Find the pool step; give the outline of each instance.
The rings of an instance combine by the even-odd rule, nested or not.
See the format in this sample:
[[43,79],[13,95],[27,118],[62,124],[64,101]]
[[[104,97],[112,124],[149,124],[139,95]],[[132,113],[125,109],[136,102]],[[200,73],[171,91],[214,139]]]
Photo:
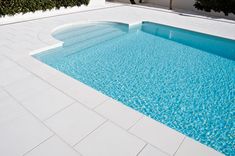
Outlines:
[[115,30],[115,31],[94,37],[90,39],[84,40],[80,42],[72,44],[71,44],[65,48],[64,46],[62,47],[57,48],[53,49],[47,51],[47,53],[41,53],[37,54],[37,58],[39,58],[43,56],[44,55],[48,55],[46,56],[53,55],[54,60],[58,59],[59,60],[64,58],[65,57],[73,55],[83,50],[94,46],[102,43],[106,41],[109,41],[117,38],[126,34],[127,34],[127,32],[120,30]]
[[95,32],[96,31],[97,31],[111,27],[107,25],[99,25],[95,26],[91,25],[93,26],[87,26],[72,28],[71,30],[63,32],[60,32],[54,35],[54,37],[62,41],[64,41],[71,38],[72,37],[73,39],[73,37],[82,35]]
[[115,39],[126,34],[126,32],[120,31],[114,31],[109,33],[101,35],[100,35],[91,39],[85,40],[79,43],[71,45],[66,47],[66,56],[68,56],[73,55],[73,54],[83,50],[91,47],[104,42],[107,41],[114,39]]
[[[66,29],[56,33],[53,36],[58,39],[64,42],[63,47],[61,47],[47,51],[47,55],[53,55],[54,59],[60,59],[64,57],[72,55],[83,50],[94,46],[103,42],[111,40],[119,37],[128,33],[129,29],[126,25],[119,25],[115,24],[115,25],[111,23],[112,24],[101,24],[95,25],[97,24],[91,25],[75,26],[68,31]],[[40,56],[44,56],[44,53],[41,53]]]
[[96,38],[100,38],[98,37],[103,36],[110,33],[120,32],[120,30],[119,29],[111,28],[104,28],[102,29],[101,29],[94,31],[90,33],[84,33],[81,35],[76,35],[72,36],[68,39],[64,40],[64,47],[71,46],[69,45],[79,44],[85,41],[90,42],[88,41]]

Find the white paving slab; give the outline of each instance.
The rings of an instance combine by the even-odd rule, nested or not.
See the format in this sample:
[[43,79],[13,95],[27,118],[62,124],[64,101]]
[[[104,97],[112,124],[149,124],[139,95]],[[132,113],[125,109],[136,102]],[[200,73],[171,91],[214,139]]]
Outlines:
[[24,116],[26,114],[27,114],[23,108],[11,97],[7,94],[8,93],[0,89],[0,108],[1,106],[0,113],[0,123],[2,127],[5,124],[9,124],[7,123],[13,121],[19,117]]
[[77,83],[81,83],[77,81],[79,80],[72,79],[74,78],[70,77],[67,75],[59,71],[56,72],[52,75],[54,76],[49,77],[46,79],[48,83],[49,82],[52,85],[61,90],[64,91],[74,87],[74,85],[75,87]]
[[139,156],[169,156],[169,155],[158,149],[148,144],[138,155]]
[[27,112],[12,99],[10,97],[0,102],[0,155],[3,156],[18,156],[22,155],[36,146],[45,140],[53,134],[46,128],[46,127]]
[[25,155],[26,156],[82,156],[72,148],[62,141],[56,136],[53,136],[53,137],[44,142],[34,149]]
[[206,146],[190,138],[186,137],[186,138],[180,147],[175,155],[176,156],[224,156],[223,154],[218,152],[213,149]]
[[17,67],[17,65],[16,64],[5,57],[1,56],[0,59],[0,72],[8,69],[12,67]]
[[92,88],[81,83],[77,83],[74,87],[67,90],[65,90],[65,92],[76,99],[83,104],[90,108],[93,108],[97,106],[108,99],[109,97],[99,92],[98,92]]
[[36,93],[22,101],[22,104],[35,115],[41,120],[45,120],[46,119],[60,110],[71,104],[75,102],[75,101],[59,91],[56,89],[54,88],[50,88]]
[[40,91],[45,90],[51,87],[50,85],[36,77],[32,75],[29,76],[20,80],[20,82],[17,81],[11,84],[4,87],[8,92],[18,100],[21,101],[37,93],[41,94]]
[[136,156],[140,150],[144,147],[145,143],[141,140],[134,136],[129,134],[129,133],[113,124],[109,122],[107,122],[91,134],[81,142],[75,147],[82,155],[89,156]]
[[122,127],[126,129],[127,129],[134,125],[143,115],[140,113],[132,109],[117,101],[112,99],[109,99],[95,109],[98,113],[104,116],[110,120],[116,123]]
[[46,80],[52,77],[54,77],[55,74],[59,72],[55,69],[41,62],[30,56],[26,56],[22,58],[16,61],[25,68],[38,76],[43,79]]
[[31,74],[22,68],[18,66],[15,67],[13,67],[0,71],[0,86],[5,86],[15,82],[18,80],[22,79],[29,76]]
[[0,103],[2,99],[3,101],[4,99],[9,97],[10,96],[6,93],[8,92],[6,92],[2,89],[0,87]]
[[182,134],[154,120],[149,118],[150,117],[144,117],[144,118],[140,120],[137,124],[130,129],[130,132],[139,137],[143,139],[147,142],[155,146],[172,155],[175,153],[182,142],[185,136]]
[[71,145],[75,145],[77,143],[82,139],[85,137],[94,130],[105,121],[103,118],[91,111],[86,108],[80,104],[76,103],[71,106],[60,112],[51,118],[46,121],[45,123],[54,131],[68,143]]

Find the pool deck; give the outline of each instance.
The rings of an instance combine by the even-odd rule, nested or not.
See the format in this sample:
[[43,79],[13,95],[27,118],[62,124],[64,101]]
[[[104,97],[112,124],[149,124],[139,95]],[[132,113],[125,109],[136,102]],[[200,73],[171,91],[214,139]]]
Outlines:
[[111,4],[97,9],[79,11],[56,16],[14,23],[10,24],[0,25],[0,140],[0,156],[7,156],[108,156],[167,156],[171,155],[180,156],[219,156],[224,154],[222,154],[148,117],[120,103],[48,66],[31,57],[30,54],[38,52],[44,49],[61,45],[62,43],[54,39],[51,34],[58,26],[75,23],[98,21],[110,21],[126,23],[131,25],[145,21],[149,21],[178,27],[214,35],[232,39],[235,39],[235,21],[232,21],[187,14],[181,14],[164,9],[118,4]]

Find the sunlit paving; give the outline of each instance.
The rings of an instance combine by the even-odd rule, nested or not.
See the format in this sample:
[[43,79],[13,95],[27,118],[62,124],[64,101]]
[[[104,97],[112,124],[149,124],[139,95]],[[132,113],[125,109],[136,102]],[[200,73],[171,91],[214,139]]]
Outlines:
[[235,150],[235,23],[235,0],[220,1],[216,0],[69,0],[32,1],[18,0],[1,0],[0,5],[0,156],[7,156],[223,156],[235,156]]

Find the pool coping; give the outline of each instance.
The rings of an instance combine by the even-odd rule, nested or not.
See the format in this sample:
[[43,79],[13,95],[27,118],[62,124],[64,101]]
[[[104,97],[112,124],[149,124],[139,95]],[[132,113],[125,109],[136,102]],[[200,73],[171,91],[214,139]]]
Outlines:
[[[79,103],[87,109],[105,119],[106,119],[106,123],[109,122],[115,125],[124,131],[142,141],[143,145],[140,150],[138,155],[142,152],[148,147],[151,146],[157,149],[166,155],[183,155],[188,153],[198,152],[197,154],[219,155],[223,155],[215,150],[200,143],[166,126],[165,125],[142,114],[101,93],[86,85],[43,63],[35,59],[30,55],[34,54],[53,48],[57,47],[62,46],[63,42],[59,41],[52,37],[52,33],[57,30],[65,26],[72,25],[76,25],[82,23],[93,22],[97,22],[101,21],[90,20],[92,21],[84,21],[76,22],[71,24],[71,21],[66,24],[61,25],[61,23],[56,24],[56,25],[40,31],[37,34],[38,39],[43,43],[41,47],[31,51],[27,54],[24,54],[25,56],[18,60],[11,60],[16,63],[21,67],[25,69],[34,75],[38,78],[46,82],[61,92],[75,101]],[[124,22],[130,25],[134,25],[137,23],[141,23],[142,21],[138,21],[108,20],[104,21],[123,23]],[[80,141],[72,147],[78,148]],[[108,111],[104,105],[108,103],[109,105]],[[68,84],[68,86],[61,85],[61,82]],[[212,34],[220,37],[222,36],[217,34]],[[117,118],[117,116],[123,117],[123,119]],[[230,37],[230,39],[235,39],[235,37]],[[222,37],[229,38],[226,35]],[[198,31],[201,33],[205,33],[206,32]],[[93,131],[94,133],[99,127]],[[89,133],[84,139],[90,135]],[[83,94],[78,96],[78,93]],[[156,20],[151,22],[157,22]],[[191,31],[195,31],[193,28]],[[93,99],[99,99],[97,101]],[[127,121],[124,119],[130,119]],[[177,26],[175,25],[169,25],[172,26]],[[186,29],[181,27],[179,28]]]

